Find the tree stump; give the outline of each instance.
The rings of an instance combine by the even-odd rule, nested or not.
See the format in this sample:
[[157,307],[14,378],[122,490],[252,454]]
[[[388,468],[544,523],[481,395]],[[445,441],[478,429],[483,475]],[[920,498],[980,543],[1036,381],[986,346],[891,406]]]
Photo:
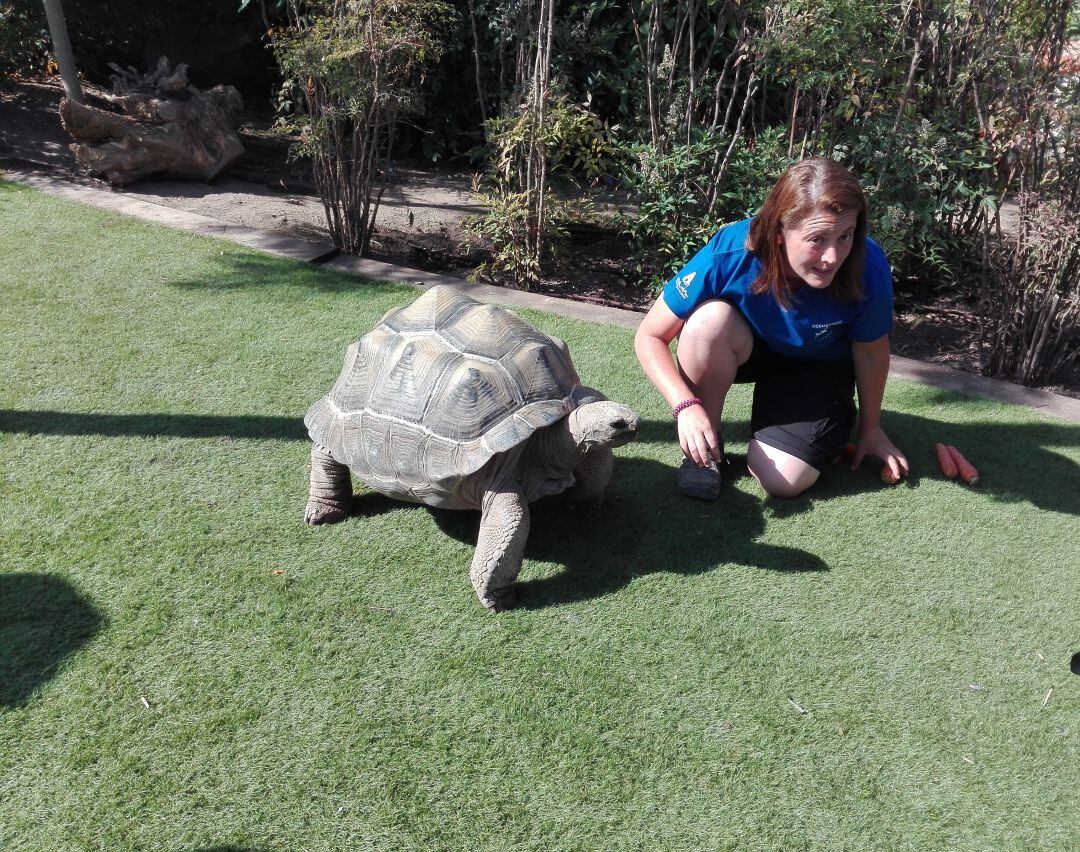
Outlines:
[[153,175],[166,175],[208,182],[216,178],[245,152],[235,129],[243,102],[235,87],[219,85],[204,93],[188,83],[186,64],[171,70],[164,56],[155,71],[145,75],[111,65],[119,74],[112,75],[113,94],[101,98],[117,112],[62,99],[59,109],[63,126],[77,141],[70,146],[78,164],[93,174],[102,175],[114,185],[125,185]]

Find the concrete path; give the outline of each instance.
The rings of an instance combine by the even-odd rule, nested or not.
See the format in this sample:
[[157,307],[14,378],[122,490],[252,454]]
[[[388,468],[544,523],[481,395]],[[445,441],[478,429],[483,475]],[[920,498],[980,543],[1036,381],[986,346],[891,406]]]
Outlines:
[[[471,282],[459,278],[343,255],[337,255],[333,244],[295,238],[279,232],[236,225],[201,214],[165,206],[92,184],[65,180],[47,173],[10,168],[3,171],[3,176],[49,194],[175,228],[226,239],[251,248],[300,261],[321,263],[328,268],[369,279],[394,282],[425,288],[441,284],[452,286],[482,301],[521,308],[531,308],[574,319],[635,328],[642,317],[640,313]],[[890,374],[952,391],[1030,407],[1043,413],[1080,423],[1080,400],[893,355]]]

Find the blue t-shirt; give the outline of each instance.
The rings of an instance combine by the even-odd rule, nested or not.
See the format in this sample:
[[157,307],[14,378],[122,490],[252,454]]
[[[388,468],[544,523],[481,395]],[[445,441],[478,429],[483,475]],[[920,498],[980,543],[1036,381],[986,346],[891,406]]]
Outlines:
[[851,358],[851,341],[870,342],[888,334],[893,323],[893,295],[891,271],[881,246],[867,238],[861,298],[851,301],[842,301],[834,297],[829,288],[822,290],[803,286],[792,295],[790,308],[784,309],[771,293],[751,294],[750,287],[761,271],[761,262],[744,247],[752,219],[748,219],[722,228],[664,288],[663,299],[674,314],[684,320],[705,300],[721,298],[732,303],[769,347],[782,354],[804,360],[841,360]]

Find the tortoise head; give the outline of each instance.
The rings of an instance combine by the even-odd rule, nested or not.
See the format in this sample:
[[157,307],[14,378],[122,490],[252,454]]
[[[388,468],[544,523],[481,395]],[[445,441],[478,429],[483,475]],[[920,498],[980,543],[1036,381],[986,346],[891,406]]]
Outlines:
[[584,403],[569,414],[568,419],[569,430],[576,444],[583,450],[597,446],[618,447],[629,443],[637,437],[640,421],[639,415],[627,406],[607,400]]

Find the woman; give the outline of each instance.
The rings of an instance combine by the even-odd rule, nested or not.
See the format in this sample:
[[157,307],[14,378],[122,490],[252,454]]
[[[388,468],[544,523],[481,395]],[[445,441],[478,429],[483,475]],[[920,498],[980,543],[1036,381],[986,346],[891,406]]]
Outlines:
[[[898,478],[908,472],[908,461],[881,429],[881,404],[889,366],[893,300],[890,268],[881,247],[866,237],[866,203],[860,186],[848,171],[830,159],[813,156],[790,167],[774,186],[758,216],[723,228],[669,283],[638,329],[634,346],[645,373],[671,406],[685,458],[678,476],[679,488],[689,496],[711,500],[719,496],[721,477],[716,464],[724,457],[720,425],[726,394],[734,382],[755,382],[747,466],[769,496],[791,497],[805,491],[842,451],[855,423],[854,391],[859,391],[858,432],[853,468],[867,455],[877,456]],[[674,362],[668,346],[675,337],[679,339]]]

